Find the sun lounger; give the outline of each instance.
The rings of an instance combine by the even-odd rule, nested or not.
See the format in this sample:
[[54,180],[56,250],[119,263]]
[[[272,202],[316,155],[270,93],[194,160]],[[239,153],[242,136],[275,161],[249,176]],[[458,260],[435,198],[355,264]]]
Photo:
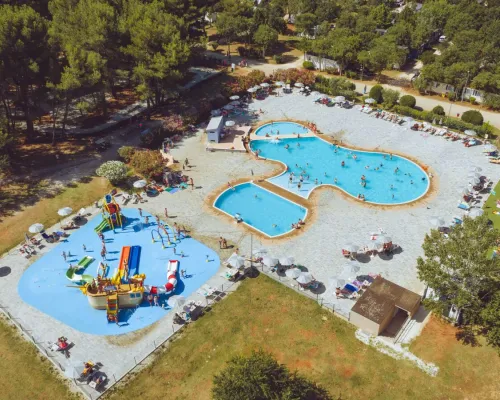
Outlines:
[[458,204],[458,208],[465,210],[469,210],[470,208],[470,206],[468,204],[461,202]]

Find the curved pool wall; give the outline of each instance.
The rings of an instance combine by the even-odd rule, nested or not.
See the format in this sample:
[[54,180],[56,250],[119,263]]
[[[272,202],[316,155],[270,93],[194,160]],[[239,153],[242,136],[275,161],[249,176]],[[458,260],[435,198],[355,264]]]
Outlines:
[[[417,164],[401,156],[393,155],[392,160],[388,153],[354,150],[333,145],[318,137],[308,137],[304,138],[288,138],[277,141],[263,140],[254,140],[249,144],[253,152],[259,150],[259,157],[282,162],[289,170],[267,180],[272,183],[304,198],[308,198],[313,190],[318,187],[324,185],[335,186],[355,198],[360,194],[365,195],[365,202],[380,205],[396,205],[412,202],[424,196],[430,186],[429,178],[425,171]],[[361,175],[366,177],[366,187],[362,186]],[[302,174],[304,178],[299,190],[300,175]],[[292,171],[294,175],[292,181],[288,180]],[[341,165],[343,160],[345,165]]]
[[[99,214],[80,228],[72,231],[71,235],[37,260],[24,272],[18,284],[18,292],[23,301],[55,319],[81,332],[98,335],[116,335],[138,330],[157,322],[173,310],[166,305],[167,296],[161,295],[160,300],[166,307],[151,307],[145,301],[136,309],[122,309],[119,315],[119,325],[107,322],[105,310],[96,310],[89,305],[86,297],[77,288],[67,287],[74,284],[67,279],[65,275],[70,261],[74,265],[87,254],[97,259],[86,268],[84,273],[96,276],[98,264],[100,260],[101,242],[94,229],[102,220]],[[104,231],[107,250],[108,277],[112,275],[119,262],[122,246],[141,245],[139,273],[146,273],[145,284],[159,286],[165,284],[167,279],[166,272],[167,264],[170,259],[179,259],[179,270],[186,270],[186,278],[178,276],[178,283],[173,294],[181,294],[187,297],[210,279],[218,270],[220,263],[217,253],[189,236],[169,246],[163,232],[165,249],[162,249],[162,244],[158,239],[155,217],[144,211],[142,219],[137,209],[121,209],[128,221],[124,229],[118,228],[114,231]],[[61,255],[63,251],[71,254],[66,263]],[[149,217],[149,226],[143,224],[145,215]],[[152,233],[153,229],[156,242],[152,244]],[[83,244],[86,244],[87,252],[83,252]],[[172,238],[174,232],[168,229]]]
[[239,214],[242,218],[242,222],[269,237],[275,238],[290,232],[292,223],[297,223],[300,218],[303,222],[307,215],[307,209],[251,182],[247,182],[235,186],[226,190],[218,196],[214,203],[214,207],[234,218],[235,214]]
[[300,124],[294,122],[286,121],[279,122],[273,122],[265,124],[256,129],[255,135],[260,136],[264,136],[267,134],[271,136],[282,135],[305,134],[309,132],[308,128]]

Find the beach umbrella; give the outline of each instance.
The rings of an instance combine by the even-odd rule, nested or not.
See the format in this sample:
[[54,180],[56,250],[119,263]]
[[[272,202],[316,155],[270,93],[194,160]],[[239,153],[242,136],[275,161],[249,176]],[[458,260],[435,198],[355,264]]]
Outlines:
[[470,179],[469,183],[473,184],[474,185],[478,185],[480,183],[480,179],[476,177],[474,177]]
[[367,98],[366,100],[365,98],[365,103],[370,104],[376,103],[376,100],[372,98]]
[[186,302],[187,300],[184,296],[178,295],[172,295],[167,301],[168,306],[169,306],[172,308],[178,307],[182,307]]
[[445,226],[446,223],[444,219],[440,217],[434,216],[430,218],[429,221],[432,225],[439,228]]
[[290,266],[294,264],[294,258],[292,257],[283,257],[279,258],[279,263],[283,266]]
[[86,209],[85,208],[81,208],[78,212],[78,215],[82,216],[86,213]]
[[253,253],[254,256],[258,257],[262,257],[267,256],[268,252],[268,250],[264,248],[262,248],[255,250]]
[[467,135],[471,136],[475,136],[477,135],[476,131],[472,130],[466,130],[463,132]]
[[311,92],[311,94],[314,98],[314,96],[319,96],[320,94],[320,93],[316,91],[312,91],[314,92]]
[[292,268],[285,271],[285,275],[290,278],[292,279],[296,279],[300,276],[302,272],[300,269],[296,268]]
[[225,126],[228,127],[233,127],[235,125],[235,121],[229,120],[225,122]]
[[481,174],[477,172],[470,171],[468,174],[468,178],[480,178]]
[[351,262],[344,264],[341,276],[352,276],[358,273],[360,270],[361,269],[358,263],[356,262]]
[[64,217],[70,215],[73,211],[71,207],[66,207],[59,209],[57,213],[59,214],[57,215]]
[[81,374],[82,374],[85,367],[83,361],[72,361],[74,362],[70,364],[65,366],[64,374],[67,378],[72,379],[76,379],[80,378]]
[[133,187],[138,189],[143,188],[147,185],[147,181],[145,180],[138,180],[133,183]]
[[253,87],[251,88],[250,88],[246,91],[250,93],[255,93],[256,91]]
[[235,268],[240,268],[244,266],[245,264],[245,259],[237,254],[235,253],[233,253],[229,258],[227,261],[228,264]]
[[297,279],[296,279],[298,283],[303,284],[307,284],[313,281],[314,279],[311,273],[307,272],[301,272]]
[[275,258],[268,256],[264,256],[262,262],[262,263],[268,267],[272,267],[276,265],[277,265],[279,260]]
[[328,286],[333,288],[337,288],[338,287],[342,288],[344,287],[346,283],[345,279],[340,278],[336,277],[330,277],[328,281]]
[[234,109],[234,106],[230,105],[232,104],[228,104],[223,107],[225,110],[230,110]]
[[269,83],[265,82],[264,82],[260,84],[260,87],[264,88],[268,88],[270,86]]
[[383,243],[376,241],[370,241],[366,246],[369,251],[381,251],[383,248]]
[[443,123],[443,119],[441,118],[439,122],[439,125],[442,125]]
[[255,85],[253,88],[257,91],[260,90],[260,86],[259,85]]
[[381,243],[386,244],[392,242],[392,238],[384,235],[379,235],[376,240]]
[[294,86],[300,88],[304,87],[304,84],[300,82],[296,82]]
[[221,112],[219,109],[213,109],[215,110],[211,110],[211,115],[214,116],[220,116]]
[[240,105],[240,102],[238,101],[233,101],[229,103],[229,105],[236,106]]
[[484,214],[484,210],[479,208],[474,208],[470,210],[468,214],[469,217],[474,218],[482,216]]
[[475,166],[471,166],[469,170],[472,172],[481,172],[482,170],[482,168],[480,167]]
[[281,81],[277,81],[276,83],[275,81],[275,85],[280,87],[285,86],[285,83]]
[[229,99],[234,101],[235,100],[239,100],[240,98],[240,96],[236,95],[232,95],[234,96],[229,97]]
[[342,248],[342,249],[347,251],[353,253],[357,252],[359,250],[359,246],[356,245],[351,243],[346,243]]
[[43,231],[44,229],[44,225],[40,223],[36,223],[32,225],[28,229],[30,233],[39,233]]
[[470,189],[466,187],[462,187],[458,189],[458,193],[462,195],[466,195],[470,194]]
[[344,96],[336,96],[334,99],[335,102],[340,103],[345,101],[346,100]]

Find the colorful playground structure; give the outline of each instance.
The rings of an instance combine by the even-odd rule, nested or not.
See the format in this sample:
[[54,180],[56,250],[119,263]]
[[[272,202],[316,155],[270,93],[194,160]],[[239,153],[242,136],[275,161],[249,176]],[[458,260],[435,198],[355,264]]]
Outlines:
[[110,229],[114,230],[117,227],[122,227],[125,218],[120,211],[120,207],[111,194],[107,194],[103,200],[102,211],[103,221],[94,229],[98,233]]
[[94,258],[89,256],[84,256],[79,262],[76,266],[70,266],[66,273],[66,277],[71,281],[77,283],[87,283],[92,282],[94,278],[92,275],[88,275],[78,274],[77,272],[81,270],[85,270],[94,260]]
[[145,287],[146,291],[148,291],[152,294],[156,295],[157,294],[172,294],[176,287],[178,282],[177,280],[177,276],[179,264],[179,260],[169,260],[169,262],[167,265],[167,283],[163,286],[150,286],[146,285]]

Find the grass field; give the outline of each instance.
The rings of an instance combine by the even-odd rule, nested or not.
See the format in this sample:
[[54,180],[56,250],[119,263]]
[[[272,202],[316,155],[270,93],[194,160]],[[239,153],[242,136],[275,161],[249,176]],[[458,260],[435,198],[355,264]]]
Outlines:
[[500,229],[500,215],[492,213],[495,211],[500,211],[497,207],[496,204],[497,201],[500,200],[500,181],[496,185],[493,190],[495,194],[491,193],[485,203],[483,208],[488,217],[493,223],[496,229]]
[[[111,187],[108,181],[104,178],[93,178],[84,182],[76,183],[60,193],[53,195],[48,195],[37,202],[32,206],[28,206],[11,215],[3,216],[0,223],[0,254],[2,254],[15,246],[24,240],[24,235],[27,231],[29,226],[34,223],[43,223],[47,228],[55,224],[60,220],[57,212],[60,208],[68,206],[73,208],[76,213],[81,208],[89,205],[109,191]],[[7,194],[14,199],[18,195],[14,190]],[[2,197],[0,204],[6,198]]]
[[262,348],[273,353],[277,359],[329,389],[332,395],[342,395],[342,399],[437,399],[492,398],[493,393],[500,393],[499,375],[500,357],[489,347],[467,348],[456,341],[453,327],[432,320],[421,336],[410,348],[427,361],[434,361],[441,369],[437,377],[433,379],[408,362],[395,360],[359,342],[354,336],[354,327],[320,308],[316,303],[303,297],[286,287],[264,276],[258,278],[245,281],[237,291],[194,324],[187,327],[180,338],[176,340],[148,367],[129,380],[128,384],[112,392],[110,399],[134,399],[138,397],[157,398],[168,394],[169,399],[210,399],[212,376],[223,368],[227,360],[238,354],[249,354],[254,349]]
[[75,399],[78,397],[71,393],[66,386],[52,371],[52,365],[47,359],[42,359],[35,347],[21,338],[18,334],[15,328],[10,326],[0,317],[0,369],[1,373],[0,378],[1,391],[0,398],[4,400],[14,400],[27,399],[34,400],[57,399],[63,400],[70,399]]

